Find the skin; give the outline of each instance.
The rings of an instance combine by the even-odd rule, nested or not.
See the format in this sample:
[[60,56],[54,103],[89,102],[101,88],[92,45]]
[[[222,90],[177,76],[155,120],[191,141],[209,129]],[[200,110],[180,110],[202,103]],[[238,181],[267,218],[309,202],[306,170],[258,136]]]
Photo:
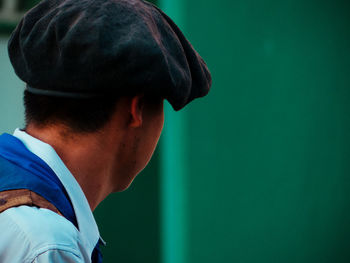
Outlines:
[[77,133],[73,132],[67,127],[60,123],[51,124],[43,127],[30,123],[27,125],[26,132],[32,136],[51,145],[74,176],[80,185],[89,203],[91,210],[94,210],[100,202],[104,200],[110,193],[123,191],[128,188],[138,173],[142,171],[150,160],[158,142],[164,123],[163,100],[154,101],[150,102],[141,95],[138,96],[121,98],[118,102],[111,120],[103,127],[99,131],[92,133]]

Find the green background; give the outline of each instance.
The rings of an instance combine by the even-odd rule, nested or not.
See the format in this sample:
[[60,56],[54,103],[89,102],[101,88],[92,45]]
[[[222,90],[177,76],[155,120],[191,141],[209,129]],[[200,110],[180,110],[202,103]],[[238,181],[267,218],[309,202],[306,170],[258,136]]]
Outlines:
[[312,1],[308,0],[262,1],[222,1],[192,0],[185,3],[186,30],[194,45],[207,60],[214,78],[212,93],[208,97],[191,106],[188,112],[188,208],[189,250],[187,262],[319,262],[350,262],[350,193],[349,160],[350,96],[350,68],[349,1]]
[[[129,190],[111,196],[98,207],[95,213],[102,236],[108,244],[104,251],[105,262],[205,263],[210,262],[275,263],[333,263],[350,262],[350,176],[350,107],[348,101],[350,97],[350,3],[346,1],[287,0],[283,1],[261,0],[161,0],[156,3],[176,21],[208,64],[213,76],[213,87],[208,97],[196,101],[181,112],[174,112],[167,104],[165,128],[157,151],[149,167],[138,176]],[[14,78],[2,43],[0,58],[0,75],[3,80],[0,86],[1,130],[9,130],[22,125],[21,115],[23,111],[18,93],[20,89],[9,89],[23,85]]]

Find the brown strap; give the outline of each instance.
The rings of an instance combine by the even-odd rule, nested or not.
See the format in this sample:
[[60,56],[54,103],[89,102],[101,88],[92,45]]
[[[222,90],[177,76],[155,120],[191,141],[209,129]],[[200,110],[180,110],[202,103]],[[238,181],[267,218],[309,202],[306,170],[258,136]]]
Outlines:
[[56,207],[51,203],[41,196],[27,189],[20,189],[16,190],[12,190],[4,191],[0,192],[0,213],[8,209],[13,207],[17,207],[23,205],[31,206],[35,206],[39,208],[43,208],[48,209],[62,216],[62,215]]

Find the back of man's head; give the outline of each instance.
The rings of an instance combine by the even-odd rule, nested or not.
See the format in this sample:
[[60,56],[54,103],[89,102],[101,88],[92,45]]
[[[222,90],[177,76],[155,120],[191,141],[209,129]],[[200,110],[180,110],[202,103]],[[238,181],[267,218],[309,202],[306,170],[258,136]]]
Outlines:
[[[26,91],[27,120],[44,120],[55,111],[56,117],[67,117],[67,113],[72,116],[82,111],[89,120],[89,109],[98,113],[102,107],[110,108],[113,104],[113,100],[121,96],[132,96],[136,94],[143,94],[167,99],[177,111],[194,99],[208,94],[211,83],[210,74],[205,63],[172,20],[159,9],[150,3],[140,0],[43,0],[26,14],[13,33],[9,42],[9,54],[16,73],[27,84]],[[46,112],[38,113],[39,117],[35,116],[40,103]],[[102,119],[109,116],[97,116]],[[33,96],[28,93],[44,96]]]

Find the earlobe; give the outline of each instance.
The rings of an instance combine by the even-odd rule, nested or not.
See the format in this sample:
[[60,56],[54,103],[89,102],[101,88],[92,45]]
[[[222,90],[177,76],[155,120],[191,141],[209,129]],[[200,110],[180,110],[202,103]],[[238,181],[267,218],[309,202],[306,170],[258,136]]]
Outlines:
[[130,109],[130,126],[135,128],[140,127],[142,126],[143,118],[144,99],[144,96],[142,95],[138,95],[131,98]]

